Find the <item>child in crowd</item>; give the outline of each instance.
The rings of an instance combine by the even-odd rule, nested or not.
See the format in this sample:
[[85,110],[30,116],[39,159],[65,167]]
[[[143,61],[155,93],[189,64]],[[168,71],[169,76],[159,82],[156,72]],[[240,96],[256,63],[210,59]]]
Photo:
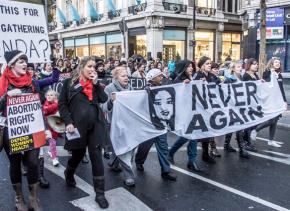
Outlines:
[[[46,119],[46,122],[48,117],[48,116],[56,114],[58,111],[58,107],[57,94],[55,91],[51,90],[48,90],[45,96],[46,98],[46,100],[43,106],[43,112]],[[56,142],[56,138],[58,137],[58,133],[55,131],[48,125],[47,138],[49,142],[49,153],[53,163],[53,167],[54,165],[55,167],[59,165],[59,162],[57,157]]]

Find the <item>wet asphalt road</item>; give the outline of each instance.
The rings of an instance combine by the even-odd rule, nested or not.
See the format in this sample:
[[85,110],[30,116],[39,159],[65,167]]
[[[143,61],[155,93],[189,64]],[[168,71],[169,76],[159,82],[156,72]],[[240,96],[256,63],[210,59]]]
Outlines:
[[[120,200],[111,206],[112,210],[135,210],[145,210],[144,206],[153,210],[200,210],[223,211],[227,210],[231,211],[256,210],[262,211],[271,210],[290,210],[290,187],[289,183],[290,173],[290,148],[289,135],[290,131],[283,129],[279,129],[276,136],[276,140],[284,143],[282,148],[269,147],[264,139],[257,140],[255,144],[259,150],[258,153],[252,154],[249,160],[241,159],[237,153],[225,153],[221,148],[222,158],[216,158],[217,163],[214,165],[208,165],[201,161],[201,150],[198,151],[198,161],[200,165],[204,169],[204,173],[191,173],[186,166],[187,159],[185,146],[175,155],[175,164],[173,172],[178,176],[177,182],[171,182],[162,180],[160,176],[160,168],[156,153],[153,149],[144,166],[146,171],[138,173],[134,167],[137,176],[135,188],[128,188],[123,185],[122,174],[110,171],[106,165],[105,172],[107,181],[106,186],[107,193],[112,191],[112,200]],[[91,170],[90,165],[86,164],[81,164],[77,170],[77,176],[82,180],[81,187],[73,189],[66,187],[62,174],[62,166],[66,165],[68,157],[65,155],[60,157],[61,167],[56,168],[50,166],[50,160],[46,161],[49,167],[45,170],[45,174],[51,185],[50,189],[46,190],[40,190],[40,198],[45,211],[68,210],[95,210],[93,198],[86,202],[76,205],[75,201],[79,199],[84,199],[90,195],[92,183]],[[14,210],[13,204],[14,200],[14,196],[8,174],[8,164],[6,156],[3,151],[0,156],[0,211],[7,211]],[[267,131],[265,130],[259,133],[259,137],[267,138]],[[173,144],[175,137],[169,134],[169,145]],[[124,199],[117,196],[120,189],[124,192]],[[27,196],[26,180],[23,177],[25,192]],[[232,140],[233,145],[236,146],[235,140]]]

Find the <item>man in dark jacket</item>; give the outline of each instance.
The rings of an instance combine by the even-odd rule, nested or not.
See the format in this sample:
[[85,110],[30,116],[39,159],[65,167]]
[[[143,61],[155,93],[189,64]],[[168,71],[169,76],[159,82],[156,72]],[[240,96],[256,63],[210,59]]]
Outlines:
[[[155,144],[161,169],[162,172],[161,175],[162,178],[167,180],[176,181],[177,177],[176,176],[172,174],[169,161],[168,160],[168,151],[167,134],[164,134],[149,140],[140,144],[137,151],[135,159],[136,166],[138,171],[144,171],[144,169],[143,165],[148,155],[150,149],[153,144],[154,142]],[[147,74],[145,79],[149,82],[149,86],[145,88],[149,91],[149,87],[160,86],[162,85],[163,75],[163,73],[158,69],[151,69]]]

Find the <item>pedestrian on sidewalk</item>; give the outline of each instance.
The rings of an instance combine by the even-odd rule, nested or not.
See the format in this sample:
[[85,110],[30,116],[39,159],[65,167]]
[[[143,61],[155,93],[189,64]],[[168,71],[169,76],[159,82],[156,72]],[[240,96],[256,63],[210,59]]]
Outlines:
[[95,69],[96,63],[94,57],[84,57],[80,62],[79,66],[73,73],[72,78],[67,79],[64,81],[62,90],[59,99],[59,108],[60,114],[66,124],[66,132],[76,136],[73,140],[68,140],[67,134],[64,148],[72,152],[72,156],[68,161],[66,169],[64,173],[67,186],[76,187],[76,182],[74,176],[76,169],[86,153],[86,148],[88,148],[89,155],[91,162],[92,168],[94,189],[96,194],[95,200],[101,208],[106,208],[110,205],[105,197],[105,186],[104,167],[102,157],[102,148],[106,141],[107,134],[106,122],[99,104],[107,102],[108,97],[98,82],[98,77]]
[[[287,102],[285,93],[283,85],[283,77],[281,73],[282,71],[281,62],[279,58],[275,57],[274,57],[269,60],[266,68],[263,74],[263,78],[266,82],[270,82],[273,80],[277,80],[279,85],[282,96],[285,103],[285,108],[287,111]],[[269,138],[268,145],[271,146],[277,147],[281,147],[281,145],[275,141],[274,140],[275,135],[278,121],[281,116],[281,115],[278,116],[273,118],[259,125],[253,130],[251,132],[250,136],[251,140],[255,141],[256,140],[257,132],[267,127],[269,127]]]

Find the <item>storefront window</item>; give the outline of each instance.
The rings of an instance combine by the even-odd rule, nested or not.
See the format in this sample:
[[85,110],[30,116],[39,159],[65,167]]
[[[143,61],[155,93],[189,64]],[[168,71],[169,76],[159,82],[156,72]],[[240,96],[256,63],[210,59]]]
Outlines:
[[174,60],[176,61],[181,60],[185,58],[185,39],[186,41],[185,31],[181,30],[164,30],[163,37],[163,51],[164,59],[165,61]]
[[166,0],[166,2],[178,4],[184,4],[184,0]]
[[120,59],[122,54],[122,38],[123,36],[119,33],[115,33],[117,34],[109,34],[106,36],[107,46],[106,45],[107,51],[107,58],[113,57],[111,58],[115,59]]
[[130,56],[135,55],[140,55],[144,57],[144,59],[147,55],[146,37],[146,35],[137,35],[135,36],[129,36],[129,54]]
[[84,37],[80,38],[76,38],[75,40],[75,44],[76,56],[80,58],[84,57],[85,56],[89,56],[88,37],[87,39],[87,37]]
[[64,42],[64,57],[67,58],[74,58],[74,39],[65,39]]
[[212,0],[197,0],[197,6],[199,7],[214,8],[214,1]]
[[223,38],[222,53],[222,61],[228,60],[232,60],[236,61],[241,59],[240,51],[241,51],[240,41],[241,39],[241,35],[237,33],[223,33],[222,38]]
[[97,36],[92,36],[88,39],[90,39],[90,55],[105,58],[105,37],[104,35],[101,35]]
[[195,52],[195,59],[197,60],[203,56],[206,56],[212,59],[213,61],[214,57],[214,33],[212,32],[201,31],[197,31],[195,34],[196,43]]

